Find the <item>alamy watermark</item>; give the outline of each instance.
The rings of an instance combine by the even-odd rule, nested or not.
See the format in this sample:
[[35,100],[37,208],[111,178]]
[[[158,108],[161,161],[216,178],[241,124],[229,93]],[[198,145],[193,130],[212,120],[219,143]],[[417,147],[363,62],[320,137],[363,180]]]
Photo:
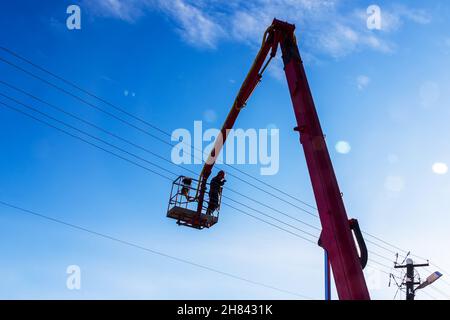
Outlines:
[[[180,128],[173,131],[170,140],[178,142],[171,151],[171,161],[176,164],[200,164],[214,161],[219,164],[239,164],[260,165],[260,175],[274,175],[278,173],[279,169],[279,129],[231,129],[226,131],[227,137],[225,144],[223,144],[223,136],[219,129],[208,129],[203,132],[202,121],[194,121],[193,135],[189,129]],[[209,158],[209,154],[214,147],[217,138],[218,142],[217,149],[213,158]],[[216,152],[223,147],[222,152]]]
[[66,25],[69,30],[80,30],[81,28],[81,8],[77,5],[69,5],[67,8],[66,13],[69,15],[66,20]]
[[81,288],[81,268],[77,265],[70,265],[66,268],[66,272],[68,275],[66,282],[66,285],[67,289],[72,290],[80,290]]
[[366,21],[367,27],[370,30],[381,30],[382,26],[381,9],[378,5],[370,5],[367,9],[366,11],[368,16]]

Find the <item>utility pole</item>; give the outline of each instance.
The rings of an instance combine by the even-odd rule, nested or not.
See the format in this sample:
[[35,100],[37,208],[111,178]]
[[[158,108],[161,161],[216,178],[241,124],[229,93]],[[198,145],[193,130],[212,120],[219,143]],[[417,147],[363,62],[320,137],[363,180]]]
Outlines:
[[423,264],[414,264],[413,260],[410,258],[408,258],[405,265],[395,265],[394,268],[406,268],[406,278],[405,282],[400,285],[406,285],[406,300],[414,300],[415,296],[415,290],[416,290],[415,286],[421,284],[420,279],[417,282],[415,279],[415,273],[414,275],[415,268],[421,267],[425,267],[429,266],[429,263]]

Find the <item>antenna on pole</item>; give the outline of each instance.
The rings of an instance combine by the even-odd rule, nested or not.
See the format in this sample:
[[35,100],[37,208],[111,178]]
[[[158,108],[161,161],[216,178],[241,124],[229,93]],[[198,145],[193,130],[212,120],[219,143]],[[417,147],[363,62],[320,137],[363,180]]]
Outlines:
[[394,268],[399,269],[399,268],[406,269],[405,281],[400,284],[398,288],[406,287],[406,300],[415,300],[415,295],[417,290],[422,289],[428,286],[440,278],[442,275],[441,273],[436,271],[429,276],[427,278],[424,282],[421,282],[420,277],[416,280],[416,274],[415,272],[416,268],[427,267],[429,266],[429,262],[422,264],[414,264],[414,262],[411,258],[407,258],[411,253],[409,251],[402,264],[394,263]]

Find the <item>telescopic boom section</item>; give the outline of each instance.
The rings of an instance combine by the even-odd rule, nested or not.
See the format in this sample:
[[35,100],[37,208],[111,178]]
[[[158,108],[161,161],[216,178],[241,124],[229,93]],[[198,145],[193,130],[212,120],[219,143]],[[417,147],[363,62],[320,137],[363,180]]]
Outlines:
[[[278,44],[282,52],[285,73],[297,123],[295,130],[299,132],[305,156],[322,227],[319,243],[328,253],[339,298],[343,300],[366,300],[370,299],[363,273],[363,268],[367,259],[366,248],[356,220],[349,221],[321,127],[294,34],[295,26],[275,19],[272,25],[267,29],[262,46],[248,75],[243,84],[221,130],[222,137],[216,140],[215,146],[204,166],[200,179],[202,185],[198,199],[200,211],[202,206],[206,183],[208,178],[215,163],[215,159],[226,140],[228,130],[232,128],[240,111],[261,79],[261,75],[270,59],[275,56]],[[361,253],[360,259],[353,235],[352,228],[358,240]],[[268,62],[263,65],[271,49],[271,54]]]
[[[215,165],[216,159],[223,147],[225,143],[230,129],[232,129],[240,112],[245,106],[247,101],[260,81],[262,76],[262,70],[264,63],[273,43],[270,32],[267,32],[271,29],[269,28],[264,37],[262,46],[245,80],[240,89],[238,94],[228,115],[223,124],[219,135],[215,142],[214,146],[210,153],[206,162],[205,163],[199,178],[198,201],[198,207],[197,212],[200,216],[203,208],[204,196],[206,189],[207,180],[211,174],[213,166]],[[273,56],[275,55],[276,47],[272,51]]]
[[[317,205],[322,226],[322,230],[319,243],[328,253],[332,268],[337,291],[340,299],[370,299],[352,232],[351,223],[348,219],[341,194],[313,100],[295,38],[293,25],[275,21],[279,28],[284,30],[280,42],[283,58],[284,67],[295,115],[300,136]],[[360,250],[364,250],[361,243]]]

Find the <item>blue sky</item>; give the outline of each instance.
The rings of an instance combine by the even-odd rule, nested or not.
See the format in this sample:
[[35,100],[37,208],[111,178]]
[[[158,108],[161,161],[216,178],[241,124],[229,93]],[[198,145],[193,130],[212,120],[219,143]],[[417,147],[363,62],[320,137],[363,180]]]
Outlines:
[[[179,128],[192,129],[194,120],[204,120],[204,127],[219,128],[258,49],[263,32],[274,17],[297,24],[296,33],[315,101],[349,216],[358,218],[363,230],[425,258],[444,269],[450,270],[450,257],[445,247],[449,240],[450,181],[447,174],[436,174],[432,168],[435,163],[450,164],[448,120],[450,113],[450,4],[446,1],[391,1],[283,0],[273,1],[135,0],[131,1],[99,0],[95,1],[2,1],[0,13],[1,44],[169,132]],[[0,200],[227,272],[319,299],[323,298],[323,253],[319,247],[224,207],[219,224],[208,230],[198,231],[179,227],[165,216],[170,182],[5,108],[0,108],[0,133],[1,159]],[[211,298],[297,298],[292,296],[179,263],[1,207],[0,212],[1,298]],[[280,170],[276,176],[261,177],[258,166],[239,166],[242,170],[311,204],[314,200],[298,136],[292,130],[295,122],[280,60],[275,60],[236,125],[241,129],[275,127],[280,130]],[[0,80],[6,81],[170,159],[171,148],[0,62]],[[180,174],[185,172],[98,132],[0,84],[0,91],[125,148]],[[317,226],[319,221],[229,176],[227,186]],[[367,267],[366,274],[372,298],[393,299],[396,289],[388,286],[388,275]],[[82,14],[82,30],[67,30],[66,25],[66,7],[74,3],[80,6]],[[81,267],[82,290],[67,290],[66,285],[66,267],[74,264]],[[371,3],[381,7],[382,30],[368,30],[366,24],[366,9]],[[450,298],[450,285],[442,280],[434,289],[425,289],[432,297]],[[369,250],[394,260],[393,254],[369,243]],[[348,142],[352,149],[344,155],[334,147],[340,141]],[[29,69],[26,64],[2,51],[0,56]],[[372,255],[374,260],[390,265],[388,260]],[[390,272],[388,268],[369,262],[372,267]],[[273,215],[290,223],[289,219],[269,211]],[[431,297],[420,293],[417,298],[427,299]],[[83,96],[94,104],[99,102]]]

